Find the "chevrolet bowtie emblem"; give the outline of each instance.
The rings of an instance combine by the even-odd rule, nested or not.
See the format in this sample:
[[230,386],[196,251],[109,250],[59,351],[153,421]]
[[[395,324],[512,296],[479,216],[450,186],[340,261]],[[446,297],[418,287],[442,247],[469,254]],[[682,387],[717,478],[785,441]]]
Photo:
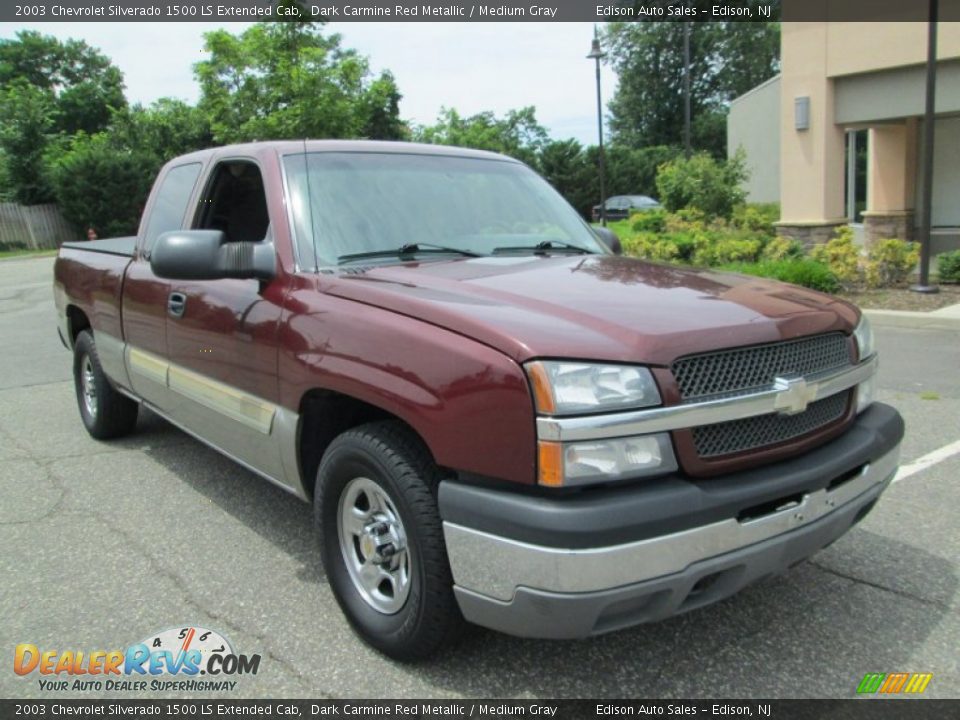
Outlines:
[[818,388],[818,383],[808,383],[803,377],[776,377],[774,383],[774,387],[778,392],[775,399],[775,408],[782,414],[793,415],[804,411],[810,403],[816,399]]

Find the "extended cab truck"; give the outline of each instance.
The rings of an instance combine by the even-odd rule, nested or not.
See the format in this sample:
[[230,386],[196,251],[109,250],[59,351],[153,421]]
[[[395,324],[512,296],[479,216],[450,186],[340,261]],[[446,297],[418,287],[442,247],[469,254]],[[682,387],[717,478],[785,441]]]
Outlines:
[[73,351],[76,392],[82,421],[92,436],[102,440],[133,431],[141,404],[314,506],[326,571],[335,596],[352,625],[370,644],[399,659],[425,657],[452,638],[465,620],[516,635],[550,638],[585,637],[699,608],[803,560],[843,535],[871,509],[895,473],[904,424],[895,409],[872,401],[877,359],[869,326],[856,308],[830,296],[773,281],[653,264],[616,255],[609,233],[591,230],[549,185],[522,164],[500,155],[454,148],[373,142],[315,141],[240,145],[191,154],[167,163],[154,185],[136,237],[64,245],[55,265],[55,296],[63,342]]

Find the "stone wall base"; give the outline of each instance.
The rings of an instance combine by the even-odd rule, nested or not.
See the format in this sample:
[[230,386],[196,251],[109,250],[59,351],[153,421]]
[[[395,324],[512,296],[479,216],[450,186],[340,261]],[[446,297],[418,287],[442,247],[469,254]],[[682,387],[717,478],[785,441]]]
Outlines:
[[835,221],[826,221],[822,223],[799,223],[781,222],[775,224],[778,236],[783,237],[800,242],[808,250],[816,245],[825,243],[831,239],[839,228],[848,224],[846,219]]
[[914,211],[883,212],[868,211],[863,213],[864,241],[865,246],[869,248],[877,241],[888,239],[896,239],[910,241],[915,240]]

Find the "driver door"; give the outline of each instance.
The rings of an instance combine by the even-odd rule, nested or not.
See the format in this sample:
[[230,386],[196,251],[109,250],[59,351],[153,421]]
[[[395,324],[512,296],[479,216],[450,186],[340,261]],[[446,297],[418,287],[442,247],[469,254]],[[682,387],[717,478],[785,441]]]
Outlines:
[[[199,281],[171,280],[166,327],[170,385],[175,404],[170,415],[187,430],[196,433],[247,466],[273,477],[284,477],[274,428],[278,409],[277,341],[283,291],[281,280],[223,279]],[[228,242],[263,242],[270,233],[270,220],[261,171],[253,158],[222,159],[210,172],[191,229],[222,229]]]

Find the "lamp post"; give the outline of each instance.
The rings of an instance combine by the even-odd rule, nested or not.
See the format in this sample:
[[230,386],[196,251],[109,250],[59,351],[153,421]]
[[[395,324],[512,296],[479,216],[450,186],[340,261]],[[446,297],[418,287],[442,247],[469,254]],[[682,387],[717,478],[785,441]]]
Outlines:
[[600,203],[601,226],[606,227],[605,166],[603,135],[601,88],[600,60],[606,55],[602,51],[595,27],[590,53],[585,57],[595,60],[596,70],[596,91],[599,145],[599,159]]
[[691,61],[690,48],[690,42],[691,24],[688,20],[683,22],[683,45],[684,65],[683,84],[684,106],[684,129],[683,133],[684,153],[686,158],[689,158],[691,154],[691,89],[690,66]]
[[921,250],[919,280],[916,285],[911,286],[911,290],[921,293],[936,293],[940,289],[936,286],[929,283],[929,269],[931,257],[931,244],[934,144],[935,103],[937,63],[938,0],[929,0],[928,35],[926,71],[926,90],[923,141],[922,146],[923,163],[921,220],[920,234]]

